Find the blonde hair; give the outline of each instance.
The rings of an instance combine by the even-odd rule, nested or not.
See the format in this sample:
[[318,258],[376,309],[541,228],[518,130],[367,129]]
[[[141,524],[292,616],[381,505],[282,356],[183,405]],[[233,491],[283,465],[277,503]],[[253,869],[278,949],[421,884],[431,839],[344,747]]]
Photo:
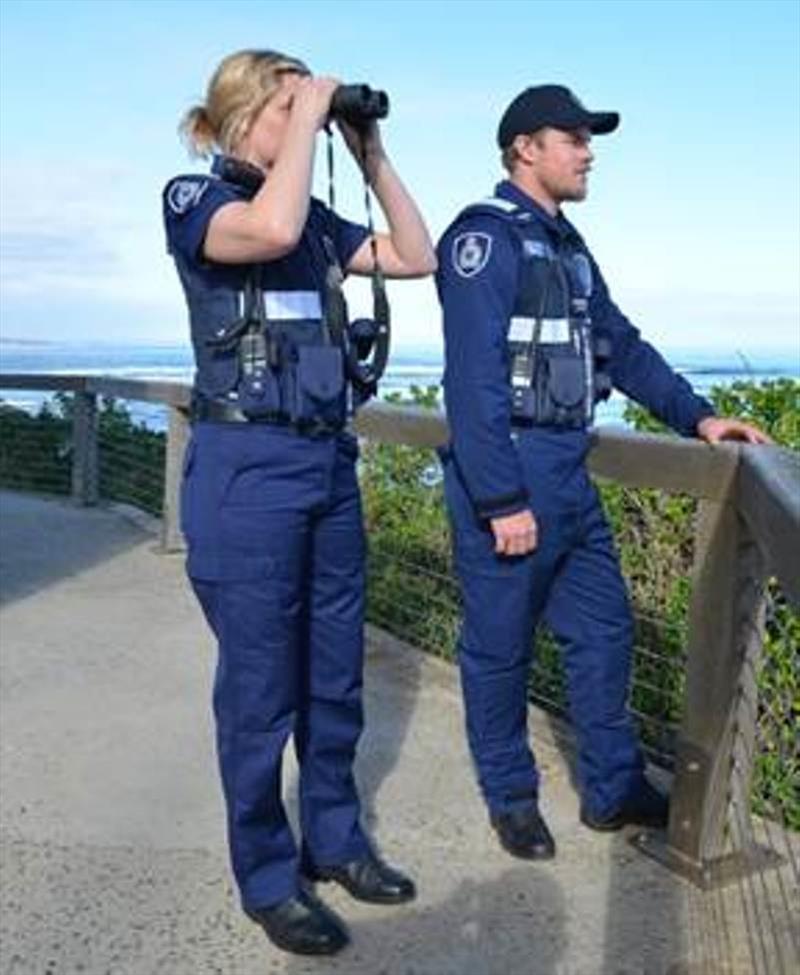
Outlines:
[[209,83],[204,104],[192,106],[180,122],[179,131],[191,154],[197,156],[209,156],[216,146],[226,153],[232,152],[243,137],[259,112],[279,88],[283,76],[292,73],[308,75],[310,71],[301,60],[271,50],[243,50],[227,56],[217,68]]

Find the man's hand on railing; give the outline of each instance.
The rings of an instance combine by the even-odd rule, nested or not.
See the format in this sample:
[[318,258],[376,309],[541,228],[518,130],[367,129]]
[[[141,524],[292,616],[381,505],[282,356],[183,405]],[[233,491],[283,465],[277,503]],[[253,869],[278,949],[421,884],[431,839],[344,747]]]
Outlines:
[[536,520],[531,511],[527,509],[510,515],[492,518],[490,524],[495,540],[495,552],[502,555],[513,556],[525,555],[534,550],[538,542],[538,532]]
[[706,417],[697,424],[697,436],[710,444],[714,444],[724,440],[735,440],[744,441],[750,444],[770,444],[775,443],[768,435],[752,424],[734,418],[714,417]]

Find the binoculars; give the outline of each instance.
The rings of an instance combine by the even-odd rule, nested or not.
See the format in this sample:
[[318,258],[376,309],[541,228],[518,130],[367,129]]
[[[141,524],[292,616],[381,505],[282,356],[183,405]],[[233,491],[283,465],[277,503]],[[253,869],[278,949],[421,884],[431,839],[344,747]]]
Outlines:
[[385,91],[374,90],[365,84],[346,84],[336,89],[331,100],[330,117],[343,120],[356,128],[364,129],[371,121],[385,118],[389,111],[389,99]]

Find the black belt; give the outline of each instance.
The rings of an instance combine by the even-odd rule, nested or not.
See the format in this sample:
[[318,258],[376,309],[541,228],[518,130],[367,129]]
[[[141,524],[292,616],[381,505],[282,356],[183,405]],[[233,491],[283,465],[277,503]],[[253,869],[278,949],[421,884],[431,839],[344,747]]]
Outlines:
[[539,424],[534,420],[523,418],[512,417],[510,423],[511,429],[523,429],[574,430],[586,432],[590,427],[584,423],[578,426],[551,423],[549,424]]
[[197,422],[213,422],[234,423],[251,422],[239,408],[232,403],[211,400],[197,397],[193,399],[191,407],[191,420]]
[[236,423],[265,424],[284,428],[304,436],[314,437],[335,435],[344,429],[344,423],[333,424],[326,421],[307,421],[297,422],[291,420],[283,414],[263,414],[250,417],[244,414],[235,403],[209,399],[202,397],[195,397],[192,402],[190,415],[193,422]]

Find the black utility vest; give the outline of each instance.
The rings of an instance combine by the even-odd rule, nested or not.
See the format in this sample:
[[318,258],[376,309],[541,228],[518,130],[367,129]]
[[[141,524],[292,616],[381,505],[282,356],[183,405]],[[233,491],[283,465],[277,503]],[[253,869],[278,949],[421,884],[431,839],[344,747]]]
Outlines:
[[465,213],[491,214],[504,220],[513,235],[519,248],[519,270],[516,294],[507,332],[512,421],[516,425],[582,429],[592,424],[595,402],[610,395],[611,383],[605,370],[610,351],[609,341],[593,329],[589,311],[593,282],[592,266],[578,234],[553,235],[529,212],[504,199],[493,197],[472,206]]
[[195,397],[225,401],[235,406],[249,418],[291,426],[301,430],[337,430],[344,426],[353,405],[350,384],[346,381],[345,358],[341,335],[331,335],[324,281],[331,273],[342,274],[328,254],[333,252],[314,231],[300,243],[306,252],[302,264],[280,260],[262,264],[198,268],[176,255],[176,263],[188,301],[196,360]]

